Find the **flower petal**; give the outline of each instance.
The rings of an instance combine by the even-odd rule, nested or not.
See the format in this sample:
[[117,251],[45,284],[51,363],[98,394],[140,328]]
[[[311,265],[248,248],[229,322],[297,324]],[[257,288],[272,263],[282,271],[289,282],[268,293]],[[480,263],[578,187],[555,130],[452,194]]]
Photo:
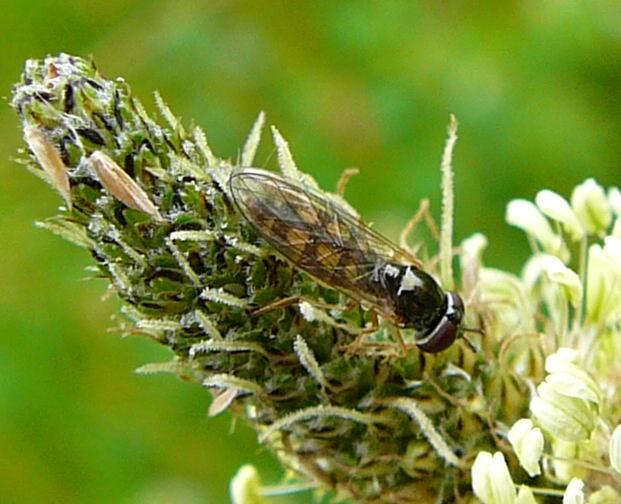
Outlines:
[[521,465],[531,477],[541,474],[541,469],[539,463],[544,447],[544,440],[542,432],[539,428],[533,428],[533,422],[528,419],[519,419],[512,427],[508,433],[508,438],[511,443]]
[[499,451],[493,455],[488,452],[480,452],[477,456],[474,462],[471,470],[472,476],[472,484],[475,495],[485,504],[515,504],[516,496],[516,491],[503,455]]
[[545,251],[551,254],[563,257],[567,254],[566,248],[560,236],[553,232],[548,221],[533,203],[527,200],[521,199],[515,199],[508,204],[506,212],[506,222],[521,229],[536,239],[542,246]]
[[588,233],[596,234],[607,229],[611,222],[612,218],[612,213],[611,206],[607,198],[603,189],[593,178],[589,178],[573,190],[571,198],[571,204],[582,225]]
[[243,465],[238,471],[231,481],[230,486],[230,492],[233,504],[266,504],[265,500],[259,493],[261,484],[259,474],[256,468],[251,465]]
[[563,226],[565,230],[573,240],[579,240],[584,236],[585,232],[577,216],[566,200],[558,194],[549,190],[542,190],[537,195],[535,199],[537,205],[543,214],[550,218],[560,222]]
[[610,461],[611,465],[615,471],[621,473],[621,425],[618,425],[613,432],[609,442],[609,453]]
[[585,498],[583,491],[584,484],[581,480],[577,478],[573,478],[569,483],[564,494],[563,499],[563,504],[584,504]]
[[616,187],[611,187],[608,191],[608,200],[616,216],[621,216],[621,191]]

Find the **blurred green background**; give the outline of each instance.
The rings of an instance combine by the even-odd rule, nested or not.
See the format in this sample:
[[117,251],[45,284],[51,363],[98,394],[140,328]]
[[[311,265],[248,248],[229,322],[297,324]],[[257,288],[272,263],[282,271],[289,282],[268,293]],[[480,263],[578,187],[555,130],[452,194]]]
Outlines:
[[[347,198],[378,228],[395,237],[423,197],[430,197],[436,216],[439,202],[439,164],[450,112],[460,119],[460,136],[454,163],[457,174],[456,240],[480,230],[490,238],[486,263],[518,272],[528,250],[524,237],[504,224],[505,203],[518,196],[532,199],[539,189],[549,188],[568,196],[573,186],[591,175],[604,185],[619,185],[621,160],[621,5],[620,1],[514,1],[492,2],[447,1],[287,2],[109,0],[105,2],[30,0],[4,3],[1,18],[0,94],[8,97],[25,59],[63,52],[94,56],[104,76],[123,76],[151,111],[153,90],[158,89],[176,114],[203,125],[216,154],[234,159],[259,109],[286,135],[300,168],[315,175],[324,187],[333,188],[343,168],[358,167],[362,171],[348,186]],[[168,360],[168,352],[147,340],[125,339],[106,331],[116,310],[116,301],[100,302],[106,286],[101,282],[80,282],[90,261],[84,252],[33,226],[33,221],[51,215],[62,201],[47,187],[9,159],[22,144],[16,117],[6,104],[0,108],[0,156],[2,171],[0,206],[0,289],[0,503],[227,503],[228,481],[242,462],[258,464],[267,483],[277,483],[281,470],[240,421],[234,425],[228,413],[208,420],[209,393],[167,375],[137,376],[131,371],[145,362]],[[266,141],[256,164],[274,165],[270,141]],[[308,495],[273,498],[274,503],[310,503]]]

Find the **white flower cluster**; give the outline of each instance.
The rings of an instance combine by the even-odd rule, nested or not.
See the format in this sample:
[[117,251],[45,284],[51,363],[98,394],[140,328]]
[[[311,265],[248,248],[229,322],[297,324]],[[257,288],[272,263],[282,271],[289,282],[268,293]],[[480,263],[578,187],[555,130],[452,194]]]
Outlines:
[[[621,417],[621,400],[617,384],[621,376],[621,258],[621,191],[615,187],[606,191],[591,178],[574,189],[569,201],[549,190],[540,191],[533,202],[516,199],[508,204],[506,220],[526,232],[534,251],[520,276],[482,267],[478,275],[479,302],[493,306],[494,319],[491,324],[490,336],[500,340],[523,336],[536,343],[545,356],[545,381],[533,385],[530,406],[531,419],[520,419],[506,434],[520,465],[530,477],[545,475],[550,482],[566,486],[565,491],[538,488],[536,492],[525,486],[516,489],[503,454],[480,452],[472,468],[473,490],[484,504],[510,504],[537,503],[535,493],[561,496],[564,504],[621,502],[618,482],[621,469],[621,425],[612,430]],[[479,255],[485,244],[478,238],[472,238],[463,243],[465,255]]]
[[[621,316],[621,191],[615,187],[606,191],[592,179],[588,179],[575,188],[569,203],[560,195],[548,190],[539,191],[535,199],[536,205],[526,200],[514,200],[508,205],[506,218],[509,223],[523,229],[529,236],[537,253],[527,267],[527,273],[531,281],[545,274],[552,283],[560,285],[566,298],[578,309],[584,301],[584,318],[580,324],[600,328],[611,322],[617,322]],[[572,258],[571,249],[577,249],[578,253]]]

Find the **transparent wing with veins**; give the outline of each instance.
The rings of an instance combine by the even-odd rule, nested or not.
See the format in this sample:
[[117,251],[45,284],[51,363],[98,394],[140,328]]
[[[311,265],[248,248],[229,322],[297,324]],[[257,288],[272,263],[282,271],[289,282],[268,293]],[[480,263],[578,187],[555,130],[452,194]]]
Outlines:
[[234,172],[229,181],[231,193],[240,211],[262,237],[295,266],[327,286],[344,292],[358,301],[366,301],[384,316],[390,319],[398,318],[394,310],[393,302],[377,279],[379,270],[387,264],[410,265],[419,270],[421,266],[416,259],[367,226],[342,208],[335,202],[272,173],[253,169]]

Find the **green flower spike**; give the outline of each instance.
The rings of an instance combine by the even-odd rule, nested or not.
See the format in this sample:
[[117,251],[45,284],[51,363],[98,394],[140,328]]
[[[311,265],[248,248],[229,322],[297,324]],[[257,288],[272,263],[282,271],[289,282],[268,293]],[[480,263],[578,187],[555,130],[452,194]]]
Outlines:
[[[214,155],[201,129],[183,127],[158,95],[156,100],[162,120],[151,118],[123,80],[105,80],[88,61],[65,54],[27,62],[21,82],[14,88],[12,105],[21,117],[29,152],[24,164],[59,191],[67,203],[61,214],[44,221],[41,225],[85,248],[92,255],[101,276],[106,278],[123,303],[123,313],[134,322],[133,334],[140,333],[170,348],[175,356],[172,362],[144,365],[140,373],[171,372],[212,390],[214,398],[208,413],[213,416],[227,410],[248,420],[260,439],[298,479],[284,482],[285,488],[310,487],[356,501],[374,503],[433,502],[441,495],[471,494],[467,455],[494,447],[494,436],[488,425],[488,406],[482,387],[493,367],[461,340],[439,355],[424,355],[415,347],[413,330],[401,331],[408,350],[404,356],[391,323],[383,322],[373,331],[372,313],[366,305],[345,309],[349,298],[301,273],[258,237],[256,231],[240,213],[229,192],[229,177],[239,168]],[[311,177],[298,169],[283,135],[271,128],[283,179],[336,204],[350,215],[357,215],[341,196],[323,192]],[[239,158],[244,166],[252,166],[266,118],[260,113]],[[478,321],[475,308],[469,308],[470,327]],[[248,478],[239,477],[233,488],[247,487]],[[445,203],[450,210],[452,191],[446,190]]]
[[[27,149],[22,164],[57,190],[66,204],[59,214],[39,224],[85,249],[122,303],[122,312],[134,325],[121,327],[126,333],[141,334],[169,348],[175,357],[169,362],[144,365],[140,373],[170,372],[212,391],[211,416],[227,411],[246,420],[256,431],[259,440],[280,459],[288,475],[278,487],[261,487],[256,470],[244,467],[230,485],[234,503],[261,503],[277,493],[312,488],[317,494],[366,504],[445,503],[525,504],[587,501],[592,504],[618,502],[619,432],[621,401],[617,392],[621,346],[621,235],[619,190],[606,191],[590,179],[575,190],[570,202],[550,191],[539,192],[535,204],[522,199],[509,204],[506,219],[526,232],[534,252],[520,276],[484,266],[483,257],[488,239],[478,233],[463,241],[458,258],[460,278],[452,278],[452,240],[453,176],[450,157],[456,138],[456,121],[452,121],[442,163],[444,208],[440,250],[421,267],[441,281],[445,290],[456,290],[466,303],[464,327],[480,329],[434,355],[418,350],[413,329],[399,330],[387,320],[378,320],[370,306],[350,302],[350,297],[304,274],[263,240],[234,202],[229,183],[232,174],[252,166],[266,118],[260,114],[243,147],[239,167],[213,153],[201,128],[186,129],[156,94],[159,119],[150,117],[122,79],[105,80],[90,61],[63,54],[27,62],[21,81],[13,89],[12,105],[20,117]],[[325,193],[309,175],[300,171],[282,134],[271,127],[281,178],[300,194],[308,192],[357,221],[357,213],[340,194]]]

